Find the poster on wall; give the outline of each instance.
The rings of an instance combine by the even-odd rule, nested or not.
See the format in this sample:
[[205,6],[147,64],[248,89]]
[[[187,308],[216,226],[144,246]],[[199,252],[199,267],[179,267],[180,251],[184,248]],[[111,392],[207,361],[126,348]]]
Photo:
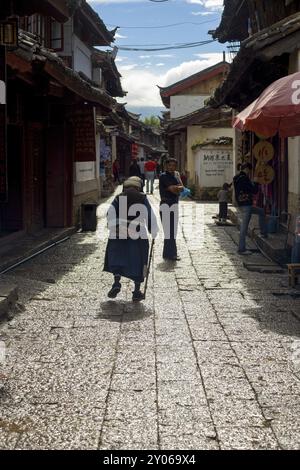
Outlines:
[[107,144],[105,139],[100,139],[100,176],[105,176],[106,172],[105,170],[108,163],[111,162],[112,154],[111,150],[111,146]]
[[199,182],[201,187],[213,188],[220,187],[226,182],[231,183],[233,176],[233,153],[232,149],[206,148],[202,148],[198,153],[198,165],[197,171],[199,175]]

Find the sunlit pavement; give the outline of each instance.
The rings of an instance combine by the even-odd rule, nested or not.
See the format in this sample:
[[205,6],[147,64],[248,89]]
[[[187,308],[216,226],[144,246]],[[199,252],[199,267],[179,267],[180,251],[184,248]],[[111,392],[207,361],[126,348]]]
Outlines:
[[[131,302],[132,283],[125,281],[117,300],[109,300],[106,295],[113,278],[102,270],[107,234],[104,206],[98,208],[99,222],[97,233],[78,233],[69,240],[16,269],[5,277],[19,285],[21,304],[15,318],[0,324],[0,343],[5,349],[5,363],[0,364],[0,449],[300,449],[300,297],[291,295],[287,282],[287,274],[265,274],[249,271],[243,266],[244,258],[236,254],[236,228],[217,227],[212,218],[218,207],[213,204],[201,204],[191,201],[181,203],[182,213],[178,241],[178,250],[182,260],[175,263],[162,261],[162,237],[156,240],[146,302],[138,304]],[[264,261],[258,253],[250,256],[258,263]],[[150,196],[151,202],[158,208],[158,197]]]

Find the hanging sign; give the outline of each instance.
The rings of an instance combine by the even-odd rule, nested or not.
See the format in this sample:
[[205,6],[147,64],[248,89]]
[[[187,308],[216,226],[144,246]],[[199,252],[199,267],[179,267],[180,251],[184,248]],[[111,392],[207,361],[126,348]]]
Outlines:
[[254,146],[253,151],[254,156],[257,161],[262,162],[267,162],[273,159],[275,151],[273,145],[269,142],[265,140],[259,142]]
[[262,163],[256,165],[255,170],[255,174],[254,172],[255,179],[259,184],[263,184],[265,185],[269,184],[273,181],[275,176],[275,172],[273,168],[269,165],[262,162]]

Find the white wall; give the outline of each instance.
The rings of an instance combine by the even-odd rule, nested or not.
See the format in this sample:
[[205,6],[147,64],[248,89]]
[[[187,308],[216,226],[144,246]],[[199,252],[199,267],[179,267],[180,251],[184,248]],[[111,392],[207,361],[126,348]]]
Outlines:
[[92,78],[92,67],[91,58],[92,52],[78,37],[74,35],[74,62],[73,60],[74,67],[73,67],[76,72],[83,72],[87,77]]
[[235,131],[231,128],[203,128],[200,126],[189,126],[187,129],[187,169],[189,173],[190,182],[193,183],[195,182],[195,153],[197,153],[190,148],[197,141],[204,141],[208,139],[214,139],[220,137],[231,137],[233,140],[233,155],[235,155],[236,149]]
[[204,102],[210,95],[203,95],[199,96],[191,95],[174,95],[176,96],[171,96],[170,101],[170,118],[177,118],[185,115],[204,107]]

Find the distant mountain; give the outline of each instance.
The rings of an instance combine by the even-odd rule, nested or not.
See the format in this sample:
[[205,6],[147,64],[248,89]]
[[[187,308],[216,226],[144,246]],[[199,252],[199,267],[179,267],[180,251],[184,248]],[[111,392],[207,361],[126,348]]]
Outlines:
[[166,111],[166,108],[164,107],[142,107],[130,106],[126,105],[126,109],[130,112],[137,114],[141,114],[141,119],[152,116],[152,115],[162,117],[161,112],[162,111]]

